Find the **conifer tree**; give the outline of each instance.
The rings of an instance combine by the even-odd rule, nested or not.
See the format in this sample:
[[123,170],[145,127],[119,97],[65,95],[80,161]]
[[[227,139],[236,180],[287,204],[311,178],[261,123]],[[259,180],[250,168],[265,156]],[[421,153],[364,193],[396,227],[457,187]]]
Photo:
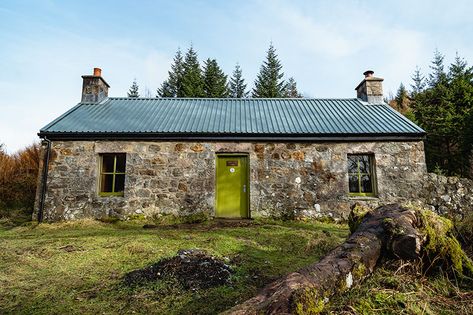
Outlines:
[[397,91],[396,95],[394,99],[396,106],[396,108],[399,112],[404,113],[407,111],[409,104],[408,106],[409,101],[408,97],[408,93],[402,81]]
[[128,97],[133,98],[138,98],[139,96],[139,87],[136,81],[136,78],[135,78],[128,92],[127,93]]
[[160,88],[157,89],[157,93],[156,97],[176,97],[175,91],[173,87],[169,82],[169,78],[162,83]]
[[184,97],[183,86],[183,71],[184,73],[183,64],[184,63],[182,53],[180,49],[178,49],[171,65],[171,69],[168,73],[168,79],[163,82],[161,86],[157,91],[158,97]]
[[248,97],[249,92],[246,91],[246,89],[247,85],[246,85],[242,76],[242,72],[241,68],[238,63],[236,65],[229,83],[229,96],[232,98],[243,98]]
[[415,97],[416,94],[420,93],[424,90],[425,86],[425,79],[423,75],[422,75],[419,67],[416,67],[416,69],[414,72],[414,73],[411,78],[413,82],[413,84],[411,84],[411,96],[414,97]]
[[214,98],[223,98],[228,96],[227,77],[219,66],[216,60],[208,58],[204,63],[203,77],[204,85],[204,93],[205,97]]
[[434,53],[434,58],[431,63],[430,67],[433,71],[429,76],[427,83],[430,87],[434,87],[440,84],[445,84],[447,79],[447,75],[444,69],[444,57],[437,49]]
[[285,97],[290,98],[302,98],[302,95],[298,92],[297,88],[297,84],[294,78],[292,77],[290,77],[287,82],[286,86]]
[[448,74],[445,70],[443,55],[436,51],[431,66],[432,71],[428,77],[426,89],[414,95],[412,107],[416,120],[427,133],[425,144],[427,167],[431,171],[437,168],[442,169],[448,175],[454,175],[467,176],[470,161],[468,157],[473,147],[469,135],[471,131],[468,126],[470,118],[473,112],[473,71],[464,60],[457,56],[454,63],[449,67]]
[[469,67],[466,61],[462,58],[457,53],[454,62],[450,65],[448,73],[449,89],[449,97],[454,105],[454,114],[451,119],[453,127],[459,129],[458,149],[460,169],[458,173],[462,176],[473,176],[473,165],[471,164],[473,161],[473,67]]
[[266,60],[263,63],[258,74],[255,82],[255,86],[253,90],[252,96],[258,98],[271,98],[284,97],[286,90],[286,85],[283,79],[284,74],[282,71],[282,66],[279,60],[274,47],[271,43],[267,52]]
[[186,54],[183,65],[183,74],[182,81],[183,97],[204,97],[204,83],[198,59],[198,56],[192,45],[189,49]]

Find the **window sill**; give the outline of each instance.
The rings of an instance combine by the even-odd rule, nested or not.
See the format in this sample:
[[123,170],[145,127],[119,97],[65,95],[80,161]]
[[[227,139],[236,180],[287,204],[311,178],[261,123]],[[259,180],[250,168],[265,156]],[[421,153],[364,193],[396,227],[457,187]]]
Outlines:
[[375,201],[379,200],[379,197],[375,196],[349,196],[349,199],[352,200],[368,200],[368,201],[370,200]]
[[97,196],[102,197],[124,197],[124,194],[108,193],[99,193],[99,195]]

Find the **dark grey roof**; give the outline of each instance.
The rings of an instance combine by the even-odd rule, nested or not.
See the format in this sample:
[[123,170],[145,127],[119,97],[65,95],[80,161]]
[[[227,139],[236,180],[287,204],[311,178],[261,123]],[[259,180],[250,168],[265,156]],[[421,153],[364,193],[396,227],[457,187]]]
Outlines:
[[42,128],[39,135],[54,138],[128,138],[143,137],[176,139],[181,138],[227,138],[231,139],[248,138],[262,139],[266,138],[329,139],[344,139],[348,137],[359,137],[366,138],[373,137],[389,139],[394,138],[421,138],[425,131],[385,104],[367,104],[358,99],[310,99],[306,98],[288,99],[246,99],[170,98],[108,98],[99,103],[80,103],[54,121]]

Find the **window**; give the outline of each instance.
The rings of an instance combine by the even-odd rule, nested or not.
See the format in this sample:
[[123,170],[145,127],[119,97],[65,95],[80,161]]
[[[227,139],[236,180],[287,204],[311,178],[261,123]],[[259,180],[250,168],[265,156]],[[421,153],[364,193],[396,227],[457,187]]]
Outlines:
[[124,196],[125,174],[126,154],[122,153],[116,154],[100,154],[100,190],[99,194],[102,196]]
[[356,155],[348,155],[348,164],[349,186],[349,191],[350,195],[357,196],[375,196],[375,185],[374,162],[374,157],[371,155]]

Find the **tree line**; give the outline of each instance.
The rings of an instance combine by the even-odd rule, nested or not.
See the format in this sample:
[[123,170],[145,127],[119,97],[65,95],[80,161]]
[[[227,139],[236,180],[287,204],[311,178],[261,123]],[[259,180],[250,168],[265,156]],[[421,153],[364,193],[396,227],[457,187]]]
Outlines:
[[389,104],[423,128],[427,133],[425,141],[426,162],[429,171],[440,173],[450,176],[473,177],[473,67],[469,66],[466,60],[457,54],[453,62],[446,68],[444,58],[446,57],[436,50],[430,66],[430,73],[424,74],[417,67],[412,76],[412,83],[409,91],[402,82],[394,98],[389,100]]
[[[242,70],[239,64],[236,65],[230,78],[223,72],[216,59],[207,58],[201,67],[197,53],[192,44],[184,56],[180,49],[178,49],[173,59],[167,78],[157,90],[157,97],[190,97],[199,98],[203,97],[210,98],[244,98],[248,97],[261,98],[298,98],[303,96],[297,91],[297,84],[294,78],[289,78],[286,82],[281,62],[278,57],[276,50],[271,43],[266,53],[266,57],[261,66],[252,90],[248,90],[244,79]],[[139,87],[135,78],[128,92],[128,97],[139,97]]]

